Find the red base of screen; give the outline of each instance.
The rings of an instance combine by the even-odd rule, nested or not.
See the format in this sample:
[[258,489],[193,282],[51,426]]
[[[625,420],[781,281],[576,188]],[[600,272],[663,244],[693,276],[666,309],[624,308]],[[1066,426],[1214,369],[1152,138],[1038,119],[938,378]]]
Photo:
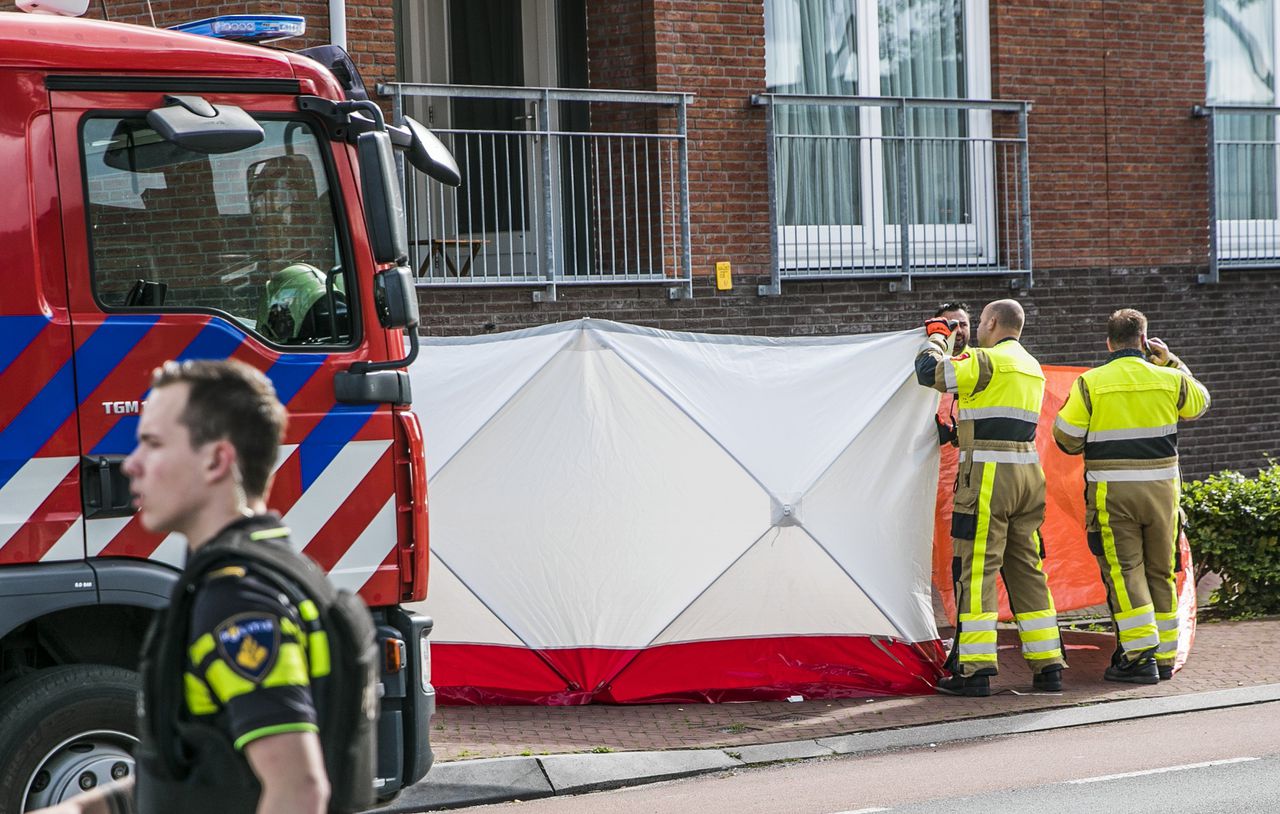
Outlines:
[[932,693],[945,654],[939,641],[911,644],[867,637],[841,636],[811,636],[723,640],[665,645],[640,650],[577,648],[536,651],[518,647],[441,643],[432,645],[433,679],[440,704],[503,704],[576,705],[595,703],[630,704],[634,703],[766,701],[801,695],[807,699],[920,694]]

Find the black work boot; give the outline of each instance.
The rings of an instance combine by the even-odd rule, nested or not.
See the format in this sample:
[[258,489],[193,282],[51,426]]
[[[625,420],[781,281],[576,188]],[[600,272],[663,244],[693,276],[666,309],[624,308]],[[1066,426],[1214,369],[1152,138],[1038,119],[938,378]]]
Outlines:
[[939,693],[956,696],[977,697],[983,697],[990,696],[990,672],[984,670],[975,675],[966,677],[955,673],[938,681],[936,688]]
[[1158,665],[1158,675],[1160,681],[1169,681],[1173,676],[1174,669],[1172,665]]
[[1062,692],[1062,675],[1063,669],[1060,665],[1047,668],[1033,676],[1033,689],[1046,692]]
[[1148,685],[1153,685],[1158,683],[1160,679],[1159,673],[1152,650],[1138,652],[1132,659],[1125,656],[1113,657],[1113,663],[1104,671],[1104,679],[1110,681]]

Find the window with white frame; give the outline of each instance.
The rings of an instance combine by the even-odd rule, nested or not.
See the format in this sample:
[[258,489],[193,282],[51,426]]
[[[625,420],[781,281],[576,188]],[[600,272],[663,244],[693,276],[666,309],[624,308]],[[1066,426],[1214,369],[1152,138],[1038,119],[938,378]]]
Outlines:
[[[1272,260],[1280,255],[1280,208],[1278,204],[1276,114],[1267,112],[1221,112],[1214,117],[1215,173],[1219,258],[1245,263],[1252,259]],[[1276,106],[1275,62],[1280,36],[1274,0],[1205,0],[1206,95],[1209,104]]]
[[[905,244],[913,267],[994,264],[996,224],[990,113],[957,107],[847,105],[817,102],[795,103],[774,104],[775,182],[781,266],[788,269],[832,270],[897,264]],[[987,0],[765,0],[766,82],[769,93],[843,97],[865,96],[945,99],[990,98]]]

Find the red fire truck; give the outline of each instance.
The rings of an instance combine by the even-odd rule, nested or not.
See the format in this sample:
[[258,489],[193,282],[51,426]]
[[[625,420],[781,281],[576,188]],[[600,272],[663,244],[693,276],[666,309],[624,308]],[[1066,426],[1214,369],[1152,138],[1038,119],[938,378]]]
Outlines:
[[[237,358],[265,371],[289,410],[290,422],[269,502],[292,530],[294,541],[342,587],[358,590],[375,614],[384,655],[378,762],[379,793],[385,798],[423,777],[431,764],[429,620],[400,606],[425,597],[427,581],[426,469],[404,367],[416,352],[417,304],[408,268],[397,159],[455,185],[458,169],[439,142],[413,120],[388,125],[345,54],[331,46],[299,53],[163,30],[65,17],[0,12],[0,267],[4,276],[0,301],[0,812],[32,811],[131,772],[138,645],[155,610],[165,604],[184,555],[183,539],[149,534],[138,523],[119,464],[130,451],[152,368],[167,359]],[[222,28],[242,33],[268,24],[242,17]]]

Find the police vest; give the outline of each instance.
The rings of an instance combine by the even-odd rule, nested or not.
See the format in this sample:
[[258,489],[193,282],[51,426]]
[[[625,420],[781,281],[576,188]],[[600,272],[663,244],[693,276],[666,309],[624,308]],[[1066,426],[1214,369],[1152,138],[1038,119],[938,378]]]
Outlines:
[[324,682],[323,699],[316,699],[320,739],[331,790],[329,812],[358,812],[373,805],[378,675],[375,632],[369,612],[355,595],[334,589],[315,564],[292,551],[281,539],[257,539],[263,531],[233,526],[195,553],[175,588],[169,607],[154,622],[143,649],[143,686],[138,711],[142,742],[138,750],[137,810],[145,813],[175,811],[185,814],[235,814],[256,812],[261,787],[248,762],[220,728],[184,714],[183,677],[190,616],[196,588],[213,570],[241,564],[281,589],[300,612],[307,628],[313,672],[318,668]]

